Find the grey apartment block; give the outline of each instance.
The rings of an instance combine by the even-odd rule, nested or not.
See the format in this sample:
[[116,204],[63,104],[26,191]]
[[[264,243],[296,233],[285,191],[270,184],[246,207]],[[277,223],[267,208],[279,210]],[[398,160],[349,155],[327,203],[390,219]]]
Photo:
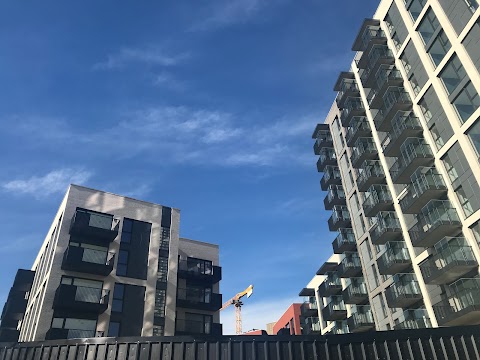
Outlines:
[[221,335],[222,327],[219,321],[219,310],[222,304],[222,297],[218,290],[221,277],[218,246],[179,237],[180,210],[172,208],[71,184],[52,223],[45,240],[30,271],[20,270],[16,277],[3,311],[0,327],[0,339],[10,341],[32,341],[54,339],[114,336],[138,336],[204,334]]
[[[480,281],[478,263],[480,259],[480,162],[480,74],[480,17],[479,2],[475,0],[382,0],[373,18],[364,20],[352,46],[354,52],[350,70],[340,73],[334,87],[336,98],[324,123],[317,125],[313,135],[315,154],[320,155],[316,168],[324,174],[320,182],[322,190],[326,191],[325,208],[334,212],[328,226],[338,234],[333,243],[334,253],[340,257],[328,260],[300,295],[316,296],[321,333],[335,332],[336,326],[321,320],[322,310],[340,294],[350,296],[346,290],[354,278],[346,276],[340,264],[357,253],[370,310],[377,330],[422,328],[480,324]],[[348,319],[356,314],[347,308],[337,315],[345,332],[354,332]]]

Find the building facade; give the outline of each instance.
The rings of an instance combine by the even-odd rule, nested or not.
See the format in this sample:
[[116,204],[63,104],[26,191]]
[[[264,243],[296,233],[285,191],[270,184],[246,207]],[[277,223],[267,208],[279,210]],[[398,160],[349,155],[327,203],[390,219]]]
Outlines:
[[[334,212],[328,226],[339,233],[333,244],[334,253],[340,256],[339,266],[327,261],[317,274],[327,276],[319,287],[307,287],[301,293],[320,294],[324,302],[333,303],[333,290],[326,293],[320,289],[336,284],[335,278],[341,278],[342,300],[346,299],[344,291],[361,275],[376,329],[380,330],[480,324],[480,282],[478,264],[480,257],[480,165],[479,161],[480,149],[480,18],[479,2],[475,0],[382,0],[373,18],[364,21],[353,45],[353,61],[349,70],[341,73],[334,87],[337,96],[324,123],[317,126],[313,135],[315,139],[314,150],[319,157],[317,167],[323,174],[320,187],[328,193],[325,199],[325,208]],[[350,316],[345,312],[337,316],[347,331],[352,332]],[[346,277],[344,262],[360,266],[361,271]],[[328,319],[323,319],[322,329],[329,326]]]
[[[292,303],[285,312],[276,322],[273,326],[271,335],[302,335],[302,329],[301,308],[302,304],[298,303]],[[268,323],[267,325],[267,334],[268,332]]]
[[[31,270],[17,275],[3,312],[0,334],[10,336],[2,340],[34,341],[39,340],[102,336],[141,336],[197,334],[222,334],[222,328],[219,322],[219,310],[222,304],[222,297],[219,291],[221,272],[217,245],[179,238],[180,211],[176,209],[71,184],[66,194]],[[23,295],[23,305],[12,310],[8,304]]]

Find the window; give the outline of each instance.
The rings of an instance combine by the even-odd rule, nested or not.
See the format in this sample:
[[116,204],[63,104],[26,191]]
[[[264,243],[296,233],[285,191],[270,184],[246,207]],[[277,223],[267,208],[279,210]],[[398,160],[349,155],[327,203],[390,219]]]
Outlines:
[[457,55],[454,54],[440,74],[439,76],[441,79],[448,93],[451,94],[457,87],[466,75],[465,69],[463,67]]
[[123,310],[123,302],[125,287],[125,285],[120,283],[115,283],[113,295],[112,306],[112,312],[122,312]]
[[478,156],[480,156],[480,122],[478,119],[475,124],[467,131],[467,135],[469,138],[476,151]]
[[472,14],[475,13],[476,9],[478,9],[479,5],[479,2],[476,0],[464,0]]
[[121,242],[125,243],[129,243],[131,242],[132,234],[133,220],[125,218],[123,222],[122,233],[121,238]]
[[469,81],[454,100],[453,103],[462,122],[462,123],[466,121],[476,110],[480,104],[480,100],[477,92],[471,81]]
[[116,274],[119,276],[126,276],[127,274],[127,270],[128,262],[129,252],[125,250],[120,250],[119,253],[117,267]]
[[457,169],[455,168],[453,164],[453,160],[451,157],[450,152],[453,150],[449,150],[442,160],[443,160],[444,165],[449,177],[452,182],[454,182],[459,176]]
[[154,315],[158,317],[163,317],[165,316],[166,296],[166,290],[164,289],[158,289],[157,287],[155,294],[155,298]]
[[153,336],[163,336],[164,334],[164,326],[160,325],[153,325]]
[[168,258],[163,257],[159,257],[158,262],[157,277],[158,281],[163,282],[167,282],[168,266]]
[[429,55],[436,66],[438,66],[448,51],[452,47],[448,39],[448,38],[443,30],[441,30],[428,50]]
[[468,197],[467,196],[462,186],[458,187],[455,191],[460,202],[466,217],[470,216],[474,211]]
[[439,25],[438,19],[437,19],[435,14],[431,8],[429,8],[420,24],[418,28],[418,32],[419,32],[425,44],[428,44],[432,38],[435,32]]
[[423,9],[424,5],[426,4],[426,0],[413,0],[408,7],[408,10],[414,22],[415,21],[418,19],[418,18],[420,14]]
[[478,222],[471,227],[471,229],[474,235],[475,239],[480,246],[480,223]]
[[118,322],[111,321],[109,325],[108,332],[108,336],[111,337],[118,337],[120,333],[120,323]]

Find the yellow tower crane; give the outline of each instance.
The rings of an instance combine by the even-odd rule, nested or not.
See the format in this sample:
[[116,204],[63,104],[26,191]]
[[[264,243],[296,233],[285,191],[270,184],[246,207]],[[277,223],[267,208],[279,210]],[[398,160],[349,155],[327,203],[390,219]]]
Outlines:
[[242,326],[241,307],[243,304],[241,300],[240,299],[245,296],[248,298],[252,295],[253,291],[253,285],[251,285],[243,291],[237,294],[229,300],[223,304],[222,309],[221,307],[220,311],[225,309],[231,305],[235,305],[236,325],[236,334],[238,335],[242,334]]

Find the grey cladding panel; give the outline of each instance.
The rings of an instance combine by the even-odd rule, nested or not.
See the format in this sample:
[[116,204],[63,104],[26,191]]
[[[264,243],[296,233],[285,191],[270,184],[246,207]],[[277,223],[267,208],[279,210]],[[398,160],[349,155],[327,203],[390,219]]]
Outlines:
[[457,33],[458,35],[466,25],[472,16],[472,13],[467,4],[465,0],[439,0],[439,1],[449,20]]
[[451,126],[443,108],[434,89],[432,85],[427,91],[424,96],[425,103],[427,107],[431,113],[431,118],[428,123],[429,128],[435,127],[444,144],[447,140],[451,138],[453,134],[453,130]]
[[412,41],[410,41],[405,48],[404,55],[403,55],[406,59],[411,68],[410,71],[415,77],[421,89],[426,83],[428,79],[428,76],[425,69],[423,64],[421,61],[415,46]]
[[480,25],[478,21],[477,21],[472,28],[468,34],[463,42],[463,44],[477,70],[480,72]]
[[401,43],[403,43],[408,35],[408,31],[406,27],[398,9],[398,8],[395,3],[393,3],[388,12],[388,14],[390,18],[395,29],[395,31]]

